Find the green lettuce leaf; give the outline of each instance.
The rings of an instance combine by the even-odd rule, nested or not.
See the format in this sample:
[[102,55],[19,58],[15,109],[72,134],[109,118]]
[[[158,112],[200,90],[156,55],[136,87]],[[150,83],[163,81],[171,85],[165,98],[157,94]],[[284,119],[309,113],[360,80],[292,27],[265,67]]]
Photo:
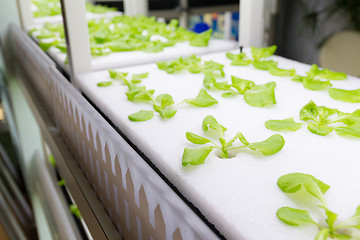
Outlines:
[[186,132],[186,138],[191,142],[195,144],[205,144],[210,142],[212,141],[208,139],[198,135],[190,132]]
[[149,111],[141,110],[128,116],[129,120],[136,122],[142,121],[146,121],[152,119],[154,115],[154,113],[153,111]]
[[269,120],[265,122],[265,127],[273,131],[282,131],[287,130],[292,131],[296,131],[300,128],[302,124],[300,123],[296,123],[293,118],[286,118],[288,119],[280,120]]
[[285,223],[289,225],[298,226],[304,224],[316,224],[314,221],[311,217],[308,211],[304,210],[287,207],[283,207],[279,209],[278,208],[277,214],[276,212],[277,217]]
[[212,147],[202,147],[204,148],[197,149],[193,149],[185,148],[183,153],[182,162],[182,166],[185,167],[189,164],[192,165],[197,165],[204,164],[205,160],[209,154],[210,154],[213,149]]
[[244,100],[250,105],[256,107],[263,107],[270,104],[276,104],[275,95],[275,94],[274,90],[276,86],[276,82],[272,82],[262,85],[256,85],[251,88],[244,93]]
[[360,103],[360,89],[352,90],[347,90],[334,88],[330,88],[329,91],[329,93],[330,97],[336,100],[345,102],[354,103]]
[[208,94],[206,90],[205,89],[201,89],[199,93],[196,98],[192,99],[186,99],[185,101],[186,103],[194,105],[200,107],[207,107],[218,103],[218,101]]
[[279,187],[283,192],[288,193],[294,193],[298,191],[302,188],[305,188],[306,191],[313,196],[323,203],[325,201],[324,198],[323,194],[330,188],[330,186],[312,176],[312,175],[300,173],[291,173],[282,176],[279,178],[277,183]]
[[250,149],[259,151],[263,153],[265,155],[272,155],[280,151],[283,147],[285,143],[284,138],[280,135],[278,134],[274,134],[276,135],[273,135],[267,139],[261,142],[251,143],[248,146]]
[[274,45],[266,48],[259,48],[251,47],[252,56],[255,61],[272,56],[275,52],[278,46]]

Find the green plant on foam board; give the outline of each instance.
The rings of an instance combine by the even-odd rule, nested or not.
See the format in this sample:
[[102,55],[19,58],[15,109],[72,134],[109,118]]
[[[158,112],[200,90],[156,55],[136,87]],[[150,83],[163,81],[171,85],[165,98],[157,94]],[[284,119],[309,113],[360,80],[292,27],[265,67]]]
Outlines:
[[142,80],[148,76],[148,73],[137,74],[133,74],[131,79],[129,80],[126,78],[128,74],[112,70],[108,70],[111,80],[112,81],[104,81],[97,84],[100,87],[107,87],[112,85],[118,83],[124,84],[128,86],[128,90],[126,93],[127,99],[134,102],[139,101],[151,103],[153,107],[153,110],[141,110],[135,113],[128,116],[130,121],[146,121],[152,119],[154,116],[154,111],[159,113],[162,118],[170,118],[174,116],[177,112],[176,107],[182,104],[190,104],[194,106],[201,107],[208,107],[218,103],[216,99],[209,95],[205,89],[201,89],[198,95],[194,98],[186,99],[179,103],[175,105],[172,96],[168,94],[161,94],[156,97],[154,95],[155,90],[146,90],[145,86],[138,85]]
[[191,54],[191,56],[186,58],[181,57],[175,60],[166,62],[157,62],[158,68],[165,71],[170,74],[186,70],[192,73],[205,73],[203,84],[207,89],[226,91],[222,96],[225,97],[231,97],[237,95],[244,95],[244,99],[249,105],[257,107],[263,107],[270,104],[276,104],[274,88],[276,87],[276,82],[272,82],[262,85],[257,85],[253,82],[248,80],[238,78],[234,76],[231,77],[231,84],[225,81],[221,82],[216,82],[216,76],[226,76],[223,69],[224,65],[218,63],[213,61],[206,61],[202,62],[201,58]]
[[[190,142],[194,144],[201,145],[207,144],[208,146],[196,149],[185,148],[183,153],[182,162],[183,168],[190,164],[191,165],[198,165],[203,164],[210,153],[215,149],[219,149],[221,152],[221,158],[229,158],[229,151],[238,150],[238,149],[247,148],[255,151],[259,151],[265,155],[272,155],[280,151],[283,147],[285,142],[282,136],[277,134],[273,135],[267,139],[261,142],[249,143],[240,131],[233,138],[226,142],[224,134],[227,130],[224,126],[220,125],[214,117],[209,115],[210,116],[205,117],[202,124],[202,129],[205,131],[211,130],[216,132],[219,137],[218,139],[221,144],[217,144],[213,141],[205,137],[200,136],[191,132],[186,132],[186,137]],[[238,146],[234,146],[234,143],[237,139],[242,145]]]
[[277,76],[286,76],[290,77],[295,75],[295,69],[288,69],[290,70],[282,69],[277,67],[278,62],[271,60],[263,60],[266,58],[271,57],[275,52],[278,46],[274,45],[266,48],[259,48],[251,47],[252,59],[250,58],[243,52],[239,54],[235,54],[228,52],[226,53],[227,59],[228,57],[232,61],[231,65],[246,66],[251,64],[256,68],[262,70],[268,70],[270,74]]
[[243,95],[246,102],[248,105],[256,107],[262,107],[267,106],[272,104],[276,104],[275,94],[274,90],[276,86],[276,82],[271,82],[261,85],[256,85],[253,81],[237,78],[239,77],[231,76],[231,84],[225,81],[221,82],[217,82],[215,78],[211,75],[207,75],[204,79],[204,86],[208,89],[214,89],[223,91],[227,91],[221,96],[227,98],[239,95]]
[[186,70],[192,73],[203,73],[206,75],[210,74],[213,75],[217,74],[223,77],[225,74],[223,70],[224,65],[218,63],[213,61],[206,61],[202,62],[201,58],[196,56],[195,54],[185,58],[183,57],[179,57],[178,59],[171,61],[162,62],[158,62],[156,63],[159,69],[166,71],[168,73],[174,73]]
[[[124,16],[116,16],[110,19],[96,19],[88,20],[88,27],[91,52],[92,56],[101,56],[116,52],[133,51],[138,50],[146,52],[161,52],[166,47],[173,46],[179,42],[188,41],[191,46],[203,47],[207,46],[211,35],[211,30],[198,34],[178,26],[178,20],[172,19],[169,24],[158,22],[154,16],[150,18],[143,16]],[[48,23],[43,27],[38,27],[31,30],[29,34],[33,33],[40,40],[39,45],[45,52],[51,47],[58,47],[61,51],[66,53],[66,49],[64,31],[62,24],[56,24]],[[163,38],[161,39],[149,39],[153,36]]]
[[[322,106],[318,106],[312,101],[311,101],[301,109],[300,114],[300,119],[306,122],[308,130],[315,134],[324,136],[331,132],[335,130],[338,135],[350,135],[356,137],[360,137],[360,111],[359,109],[351,113],[345,113],[338,110],[329,108]],[[269,120],[265,122],[265,126],[269,129],[275,131],[282,131],[286,130],[295,131],[301,128],[301,123],[294,122],[293,118],[289,118],[282,120]]]
[[316,64],[312,64],[311,68],[306,74],[306,76],[295,75],[292,79],[294,81],[298,82],[302,82],[303,86],[308,89],[310,90],[314,90],[314,91],[323,89],[327,87],[331,87],[332,85],[330,81],[333,80],[343,80],[347,78],[347,75],[344,73],[334,72],[327,69],[319,69],[319,68]]
[[324,210],[326,218],[325,224],[315,222],[310,215],[309,211],[290,207],[282,207],[278,209],[276,214],[278,218],[286,224],[291,226],[312,225],[318,228],[320,230],[314,240],[325,240],[329,238],[333,239],[346,240],[353,239],[353,231],[360,228],[360,205],[356,210],[355,214],[348,219],[337,224],[336,223],[338,215],[329,210],[324,194],[329,190],[330,186],[312,176],[312,175],[300,173],[291,173],[281,176],[278,180],[277,184],[284,193],[291,194],[298,192],[298,194],[309,194],[320,202],[320,205],[316,204],[316,206]]
[[[277,76],[292,77],[292,81],[301,82],[306,89],[313,90],[320,90],[330,86],[332,86],[330,80],[342,80],[347,78],[347,74],[343,73],[330,71],[329,69],[321,69],[315,64],[313,64],[310,70],[306,74],[306,76],[303,76],[296,74],[295,69],[282,69],[277,66],[278,62],[271,60],[263,60],[273,55],[276,50],[276,46],[274,45],[267,48],[259,48],[251,47],[252,56],[251,60],[245,53],[235,54],[229,52],[225,55],[232,61],[231,65],[247,66],[251,64],[256,68],[262,70],[267,70],[271,75]],[[335,97],[339,95],[334,89],[333,94],[329,93],[334,99],[344,101],[343,98]],[[357,92],[348,92],[347,95],[353,94],[360,94]],[[357,99],[359,99],[360,95],[357,95]],[[354,100],[347,100],[353,102]],[[349,99],[349,97],[345,98]]]

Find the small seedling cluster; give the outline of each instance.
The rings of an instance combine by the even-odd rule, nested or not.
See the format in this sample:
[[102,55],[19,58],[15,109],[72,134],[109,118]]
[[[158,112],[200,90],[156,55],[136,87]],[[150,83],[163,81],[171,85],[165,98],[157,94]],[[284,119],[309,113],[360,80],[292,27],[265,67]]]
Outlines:
[[[357,137],[360,137],[360,108],[352,113],[345,113],[338,110],[329,108],[322,106],[318,106],[312,101],[311,101],[303,107],[300,111],[300,120],[303,120],[307,125],[308,130],[315,134],[324,136],[333,131],[334,131],[339,135],[349,135]],[[282,120],[269,120],[265,122],[265,126],[269,129],[275,131],[282,131],[286,130],[295,131],[301,128],[302,123],[296,123],[293,118],[289,118]]]
[[142,82],[142,80],[148,76],[148,73],[132,74],[132,79],[127,79],[129,73],[125,73],[112,70],[108,70],[111,80],[112,81],[103,81],[96,84],[100,87],[107,87],[116,84],[122,84],[127,86],[128,90],[126,94],[128,100],[134,102],[146,102],[152,104],[154,110],[141,110],[128,116],[131,121],[146,121],[152,119],[154,115],[154,111],[159,113],[162,118],[171,118],[175,115],[177,111],[177,107],[183,104],[190,104],[197,107],[208,107],[218,103],[216,99],[209,95],[205,89],[201,89],[198,95],[194,98],[186,99],[179,103],[175,105],[172,96],[168,94],[161,94],[157,96],[154,96],[155,90],[147,90],[145,86],[137,85]]
[[[211,29],[205,32],[199,34],[178,26],[178,20],[172,19],[169,24],[158,22],[155,17],[133,16],[122,15],[116,16],[110,19],[94,19],[88,20],[88,27],[91,52],[92,56],[103,56],[115,52],[134,51],[138,50],[151,53],[163,51],[167,47],[173,46],[179,42],[188,41],[191,46],[202,47],[207,46],[211,35]],[[28,33],[34,35],[39,41],[39,45],[45,52],[51,47],[55,47],[66,54],[67,48],[65,42],[65,38],[63,25],[58,23],[48,23],[43,26],[34,28]]]
[[[229,151],[238,150],[244,148],[248,148],[255,151],[259,151],[265,155],[272,155],[280,151],[283,147],[285,142],[282,136],[277,134],[273,135],[267,139],[261,142],[249,143],[240,131],[233,138],[228,141],[225,140],[225,136],[224,134],[227,130],[224,126],[220,125],[217,121],[213,116],[209,115],[210,116],[205,117],[202,124],[202,128],[205,132],[211,130],[216,132],[220,144],[217,144],[213,141],[208,138],[200,136],[191,132],[186,132],[186,137],[190,142],[194,144],[201,145],[207,144],[207,146],[197,149],[193,149],[185,148],[182,159],[182,164],[184,167],[188,165],[198,165],[203,164],[205,160],[211,152],[215,149],[219,149],[221,152],[221,158],[229,158]],[[235,147],[234,143],[238,140],[241,145],[237,144]]]
[[232,97],[238,95],[243,95],[246,102],[250,105],[256,107],[262,107],[276,103],[274,90],[276,86],[276,82],[271,82],[261,85],[257,85],[252,81],[239,78],[235,76],[231,76],[231,83],[224,81],[218,82],[216,78],[225,76],[223,68],[225,66],[213,61],[206,61],[202,62],[201,58],[194,55],[189,56],[191,57],[185,58],[181,57],[173,61],[163,62],[156,62],[159,69],[163,70],[170,74],[186,70],[192,73],[203,73],[205,76],[203,82],[204,88],[211,90],[226,91],[221,95],[224,97]]
[[[279,178],[277,183],[280,189],[285,193],[291,195],[303,189],[306,190],[301,194],[309,194],[320,202],[319,206],[317,202],[315,205],[324,211],[326,219],[318,223],[312,219],[309,211],[290,207],[282,207],[278,209],[276,214],[279,219],[288,225],[294,226],[307,225],[305,224],[312,225],[318,228],[320,230],[314,240],[325,240],[329,238],[333,239],[346,240],[353,239],[354,230],[360,229],[360,205],[356,210],[355,214],[348,219],[339,223],[336,223],[338,215],[329,209],[324,194],[329,190],[330,186],[312,176],[312,175],[300,173],[289,173],[291,174],[284,175]],[[326,222],[325,226],[321,223]]]

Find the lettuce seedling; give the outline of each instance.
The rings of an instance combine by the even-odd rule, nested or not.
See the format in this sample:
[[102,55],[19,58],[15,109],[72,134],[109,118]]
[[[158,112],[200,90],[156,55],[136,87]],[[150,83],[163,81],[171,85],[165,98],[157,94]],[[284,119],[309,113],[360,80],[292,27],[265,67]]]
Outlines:
[[201,58],[196,56],[195,54],[192,55],[186,58],[180,57],[177,59],[172,61],[162,62],[158,62],[156,63],[159,69],[166,71],[166,72],[171,74],[172,73],[179,72],[185,70],[186,70],[192,73],[203,73],[207,76],[211,76],[212,77],[216,74],[220,74],[221,76],[225,76],[225,74],[223,70],[224,65],[222,65],[216,62],[212,61],[206,61],[202,62]]
[[246,102],[251,106],[258,107],[262,107],[266,106],[270,104],[276,104],[275,96],[275,92],[274,90],[276,86],[276,82],[270,82],[266,84],[261,85],[257,85],[252,81],[239,78],[235,76],[231,76],[231,84],[225,81],[221,82],[217,82],[215,78],[211,75],[206,75],[203,82],[204,86],[209,89],[214,89],[223,91],[227,91],[221,95],[226,98],[231,97],[238,95],[243,95]]
[[[227,130],[225,127],[218,123],[216,119],[210,115],[205,117],[202,124],[203,131],[215,131],[219,137],[218,139],[221,144],[217,144],[213,141],[205,137],[200,136],[191,132],[186,132],[186,137],[191,143],[200,145],[209,144],[211,145],[196,149],[185,148],[183,153],[182,162],[183,167],[186,167],[188,164],[193,165],[197,165],[204,164],[207,157],[212,151],[214,149],[220,149],[221,153],[221,158],[229,158],[229,151],[235,150],[243,148],[248,148],[255,151],[259,151],[266,155],[272,155],[280,151],[283,147],[285,142],[282,136],[277,134],[273,135],[267,139],[261,142],[249,143],[240,131],[233,138],[228,141],[225,140],[225,136],[224,134]],[[240,146],[235,146],[233,145],[236,140],[243,144]]]
[[135,102],[139,101],[151,103],[153,107],[153,111],[141,110],[128,116],[129,120],[137,122],[140,121],[146,121],[152,119],[154,116],[154,111],[158,113],[163,118],[171,118],[177,113],[176,107],[182,104],[190,104],[199,107],[208,107],[218,103],[218,101],[208,94],[205,89],[201,89],[198,95],[194,98],[186,99],[176,105],[175,106],[172,96],[168,94],[161,94],[156,97],[154,96],[155,90],[146,90],[145,86],[138,85],[138,83],[141,83],[144,78],[147,78],[149,73],[132,74],[132,78],[128,80],[128,73],[121,72],[110,69],[108,71],[111,81],[103,81],[98,83],[97,86],[102,87],[107,87],[117,83],[127,85],[129,90],[125,93],[128,100]]
[[344,73],[334,72],[327,69],[319,69],[319,67],[315,64],[313,64],[310,69],[306,74],[306,76],[295,75],[293,79],[292,78],[293,81],[302,82],[304,87],[310,90],[311,90],[315,91],[323,89],[327,87],[331,87],[332,85],[330,81],[331,80],[342,80],[347,78],[347,75]]
[[190,45],[192,46],[199,47],[204,47],[208,46],[208,43],[210,39],[212,31],[212,29],[210,29],[206,31],[198,34],[193,37],[190,41]]
[[[102,56],[114,52],[133,51],[138,50],[151,53],[160,52],[166,47],[174,46],[177,42],[189,41],[190,45],[201,47],[207,46],[211,35],[211,30],[199,34],[188,30],[178,26],[178,20],[173,20],[168,24],[156,21],[155,17],[135,16],[129,16],[123,15],[111,18],[95,19],[88,20],[88,27],[90,47],[92,56]],[[55,24],[49,23],[41,28],[32,29],[30,32],[36,37],[42,40],[42,47],[47,50],[49,48],[55,46],[56,41],[65,43],[64,29],[62,24]],[[90,10],[95,11],[105,11],[102,9],[96,9],[91,6]],[[48,42],[55,39],[51,44]]]
[[230,53],[232,52],[227,52],[226,55],[227,58],[231,60],[232,60],[231,65],[242,66],[247,66],[251,64],[252,60],[247,57],[245,53],[236,54]]
[[325,226],[322,224],[323,220],[318,223],[313,220],[309,212],[310,211],[288,207],[282,207],[278,209],[276,214],[279,219],[286,224],[291,226],[312,225],[318,228],[319,232],[315,238],[315,240],[325,240],[329,238],[342,240],[347,239],[352,239],[353,230],[360,229],[360,205],[357,209],[354,215],[350,218],[337,224],[336,225],[337,214],[329,210],[324,194],[329,190],[330,186],[312,176],[312,175],[300,173],[292,173],[281,176],[278,180],[277,184],[282,191],[290,195],[303,189],[302,193],[309,194],[318,200],[321,205],[315,205],[324,211],[326,217]]
[[252,56],[254,61],[258,61],[264,58],[267,58],[273,55],[275,52],[278,46],[274,45],[266,48],[259,48],[251,47]]
[[343,80],[347,78],[347,75],[344,73],[330,71],[329,69],[319,69],[319,67],[315,64],[314,63],[311,67],[311,69],[307,72],[307,76],[312,77],[317,77],[321,79],[334,80]]
[[[311,101],[303,107],[300,112],[300,119],[307,123],[308,130],[315,134],[324,136],[331,132],[335,130],[338,135],[350,135],[356,137],[360,137],[360,108],[352,113],[345,113],[338,110],[329,108],[322,106],[318,106],[312,101]],[[300,123],[297,123],[291,118],[287,119],[281,120],[269,120],[265,122],[265,126],[269,129],[275,131],[279,131],[288,130],[295,131],[300,128]]]
[[271,60],[263,60],[266,58],[271,57],[275,52],[278,46],[274,45],[266,48],[259,48],[251,47],[252,59],[246,56],[246,54],[242,52],[239,54],[234,54],[227,51],[226,55],[228,59],[232,60],[231,65],[246,66],[252,64],[256,68],[262,70],[268,70],[271,75],[278,76],[291,77],[295,75],[295,69],[282,69],[277,66],[278,62]]
[[[142,101],[149,102],[153,104],[153,109],[160,114],[161,118],[170,118],[174,116],[177,111],[174,104],[173,98],[168,94],[162,94],[156,97],[156,99],[153,95],[155,90],[149,90],[142,89],[138,90],[131,90],[126,93],[129,101]],[[201,89],[199,93],[196,98],[185,99],[176,106],[186,103],[199,107],[208,107],[218,103],[218,101],[212,97],[207,93],[205,89]],[[132,121],[145,121],[150,119],[154,116],[150,112],[152,111],[146,111],[142,110],[138,112],[130,115],[129,118]]]
[[[273,55],[276,50],[276,45],[266,48],[251,48],[252,55],[252,59],[246,56],[246,54],[242,52],[240,54],[226,53],[227,58],[232,59],[231,65],[247,66],[251,64],[256,68],[262,70],[267,70],[271,74],[275,76],[292,77],[293,81],[301,82],[305,88],[315,91],[323,89],[332,86],[330,80],[342,80],[347,78],[347,75],[344,73],[334,72],[327,69],[320,69],[316,64],[312,65],[310,69],[306,74],[306,76],[297,75],[294,69],[282,69],[277,66],[278,62],[271,60],[264,60]],[[356,101],[360,102],[360,94],[355,90],[351,92],[347,92],[333,91],[331,93],[334,99],[342,101],[352,102]],[[210,77],[206,80],[209,81]],[[231,94],[225,94],[229,96]]]
[[[274,88],[276,87],[276,82],[272,82],[262,85],[255,85],[255,83],[251,81],[231,76],[231,84],[225,81],[221,82],[217,82],[215,76],[219,74],[224,77],[223,65],[220,64],[213,61],[206,61],[202,64],[201,58],[191,54],[191,56],[186,58],[181,57],[173,61],[165,62],[157,62],[158,68],[167,72],[168,73],[173,73],[186,70],[192,73],[205,73],[203,84],[207,89],[214,89],[223,91],[227,91],[221,95],[224,97],[232,97],[238,95],[244,95],[244,99],[249,105],[257,107],[263,107],[270,104],[276,104]],[[263,54],[258,53],[257,56],[267,56],[271,53],[265,50]],[[238,58],[237,54],[227,53],[227,56],[231,58]],[[243,52],[238,56],[245,57],[247,57]],[[243,60],[248,62],[248,59]]]

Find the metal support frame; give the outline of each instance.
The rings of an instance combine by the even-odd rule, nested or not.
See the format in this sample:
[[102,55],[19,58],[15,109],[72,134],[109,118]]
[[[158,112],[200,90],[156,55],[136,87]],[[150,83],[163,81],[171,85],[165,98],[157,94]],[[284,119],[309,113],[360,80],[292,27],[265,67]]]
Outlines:
[[31,1],[29,0],[17,0],[18,10],[20,20],[22,28],[25,31],[27,31],[28,27],[33,23],[33,14],[31,8]]
[[264,0],[240,0],[240,7],[239,14],[240,12],[239,27],[239,42],[240,46],[248,47],[252,46],[257,47],[262,47],[264,44]]
[[87,22],[86,13],[85,0],[61,0],[62,13],[66,40],[67,46],[67,53],[69,62],[70,70],[70,79],[76,88],[79,86],[76,82],[76,75],[82,73],[91,72],[91,55]]
[[188,9],[188,0],[179,0],[180,8],[181,12],[179,20],[179,25],[185,28],[189,27],[188,26],[188,16],[189,18]]
[[125,0],[123,1],[124,5],[124,10],[125,14],[132,16],[133,15],[143,15],[147,16],[148,14],[149,9],[148,6],[148,0]]

